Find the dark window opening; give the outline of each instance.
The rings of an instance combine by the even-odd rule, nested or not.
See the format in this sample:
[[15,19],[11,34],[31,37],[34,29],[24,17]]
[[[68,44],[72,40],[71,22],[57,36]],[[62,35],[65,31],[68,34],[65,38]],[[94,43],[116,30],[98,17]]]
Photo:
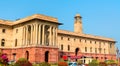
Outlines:
[[48,62],[49,60],[49,51],[46,51],[45,54],[45,62]]
[[5,39],[2,39],[1,42],[1,46],[5,46]]
[[61,50],[63,50],[63,45],[61,45]]
[[85,52],[87,52],[87,47],[85,47]]
[[25,56],[26,54],[26,59],[29,60],[29,52],[27,50],[26,52]]
[[17,39],[15,39],[15,48],[17,45]]
[[63,40],[63,37],[61,37],[61,40]]
[[68,51],[70,51],[70,45],[68,45]]
[[79,48],[77,48],[76,47],[75,52],[76,57],[79,51]]
[[2,33],[5,33],[6,30],[4,29],[2,29]]

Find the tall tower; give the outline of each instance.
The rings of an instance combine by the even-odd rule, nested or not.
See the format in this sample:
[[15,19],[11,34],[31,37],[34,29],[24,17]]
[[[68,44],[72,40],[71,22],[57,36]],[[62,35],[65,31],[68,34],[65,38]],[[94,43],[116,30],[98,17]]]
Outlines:
[[77,15],[73,18],[75,18],[74,27],[74,32],[78,33],[82,33],[82,22],[81,18],[83,18],[79,15],[81,14],[75,14]]

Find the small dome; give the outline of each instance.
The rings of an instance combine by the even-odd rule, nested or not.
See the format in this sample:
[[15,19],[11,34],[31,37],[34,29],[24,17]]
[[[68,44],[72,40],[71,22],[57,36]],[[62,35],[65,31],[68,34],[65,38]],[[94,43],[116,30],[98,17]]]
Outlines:
[[78,17],[79,16],[80,18],[80,14],[76,14],[75,18],[76,17]]

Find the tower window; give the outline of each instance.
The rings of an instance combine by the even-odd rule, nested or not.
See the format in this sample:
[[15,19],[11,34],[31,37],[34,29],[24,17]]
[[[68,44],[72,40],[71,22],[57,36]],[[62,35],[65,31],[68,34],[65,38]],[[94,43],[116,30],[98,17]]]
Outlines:
[[1,46],[5,46],[5,39],[2,39],[1,42]]
[[2,33],[5,33],[7,31],[4,29],[2,29]]

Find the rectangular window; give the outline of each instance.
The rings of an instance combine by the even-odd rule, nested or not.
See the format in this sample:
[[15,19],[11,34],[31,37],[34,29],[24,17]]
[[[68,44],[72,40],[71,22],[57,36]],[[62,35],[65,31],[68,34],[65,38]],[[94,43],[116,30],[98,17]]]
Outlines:
[[18,29],[16,29],[16,33],[18,33]]
[[61,45],[61,50],[63,50],[63,45]]
[[13,61],[17,60],[16,59],[16,53],[13,53]]
[[70,51],[70,45],[68,45],[68,51]]
[[63,37],[61,37],[61,40],[63,40]]
[[2,29],[2,33],[5,33],[7,31],[4,29]]
[[85,47],[85,52],[87,52],[87,47]]
[[68,40],[69,42],[70,38],[68,38]]

